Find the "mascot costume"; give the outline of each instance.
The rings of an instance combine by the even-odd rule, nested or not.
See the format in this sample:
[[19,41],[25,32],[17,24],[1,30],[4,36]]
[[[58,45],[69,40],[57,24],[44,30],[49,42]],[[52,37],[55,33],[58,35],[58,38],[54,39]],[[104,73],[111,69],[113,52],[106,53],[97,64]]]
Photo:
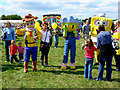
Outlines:
[[[99,32],[98,31],[98,26],[100,25],[104,25],[105,27],[105,31],[111,32],[110,31],[112,24],[112,20],[108,18],[102,17],[92,17],[91,22],[91,32],[89,33],[91,36],[92,42],[93,40],[94,45],[97,45],[97,36]],[[97,57],[100,51],[100,49],[99,49],[96,51],[95,52],[96,63],[98,63],[98,61]]]
[[77,34],[77,30],[79,26],[78,26],[77,22],[79,22],[71,16],[69,22],[67,18],[64,18],[63,21],[62,26],[64,31],[63,36],[65,39],[64,53],[63,62],[61,69],[63,70],[67,69],[68,56],[69,50],[70,48],[71,52],[71,64],[70,69],[76,69],[75,64],[76,49],[76,38],[79,39],[78,36],[81,36]]
[[38,44],[38,39],[39,41],[42,37],[42,33],[40,31],[41,27],[40,29],[40,26],[37,26],[40,24],[35,25],[35,20],[33,19],[37,19],[36,15],[35,17],[30,14],[28,14],[24,16],[26,17],[22,19],[25,24],[25,28],[18,31],[18,33],[22,33],[24,35],[25,47],[25,55],[24,68],[24,72],[27,73],[28,71],[28,63],[30,58],[30,54],[32,54],[32,61],[33,67],[33,71],[37,72],[37,67],[36,69],[37,62],[37,58]]

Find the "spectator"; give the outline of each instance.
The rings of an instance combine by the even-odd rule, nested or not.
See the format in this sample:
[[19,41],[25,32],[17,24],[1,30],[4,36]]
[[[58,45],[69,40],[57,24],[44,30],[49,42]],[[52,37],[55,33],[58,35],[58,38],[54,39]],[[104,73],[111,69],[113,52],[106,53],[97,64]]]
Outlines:
[[5,43],[5,47],[6,57],[6,61],[5,62],[11,61],[9,59],[9,49],[11,44],[11,40],[12,40],[16,41],[15,37],[15,33],[13,28],[12,27],[11,23],[8,21],[6,23],[6,28],[3,29],[1,37],[2,36],[6,34],[6,37],[4,43]]
[[106,74],[106,80],[109,80],[107,81],[111,80],[112,68],[112,64],[113,50],[111,38],[111,34],[107,31],[105,31],[105,29],[104,25],[100,25],[98,28],[99,32],[100,32],[97,37],[97,49],[100,49],[100,52],[98,56],[99,66],[99,72],[98,76],[96,80],[102,80],[103,78],[103,74],[105,62],[105,60],[107,65],[106,66],[106,71],[107,69]]

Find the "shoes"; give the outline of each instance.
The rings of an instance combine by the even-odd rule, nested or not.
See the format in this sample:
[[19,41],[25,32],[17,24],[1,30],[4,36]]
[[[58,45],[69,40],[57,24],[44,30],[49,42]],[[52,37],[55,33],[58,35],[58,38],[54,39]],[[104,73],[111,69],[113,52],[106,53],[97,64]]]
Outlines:
[[41,65],[42,68],[45,66]]
[[5,62],[10,62],[6,60]]
[[22,58],[20,61],[24,61]]
[[99,65],[99,63],[95,63],[94,65]]
[[56,48],[58,47],[53,47]]
[[71,71],[72,70],[75,70],[77,68],[74,66],[70,66]]
[[86,44],[82,44],[82,51],[84,49],[85,45]]
[[118,68],[114,71],[120,71]]
[[45,65],[45,66],[50,67],[49,65]]
[[66,70],[68,68],[66,66],[62,66],[61,68],[62,70]]

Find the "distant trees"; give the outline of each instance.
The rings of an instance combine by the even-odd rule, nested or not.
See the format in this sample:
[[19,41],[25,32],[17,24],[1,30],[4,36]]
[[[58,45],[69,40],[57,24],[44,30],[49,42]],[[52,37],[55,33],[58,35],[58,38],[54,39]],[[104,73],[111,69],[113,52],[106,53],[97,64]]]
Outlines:
[[22,19],[21,16],[17,15],[6,15],[8,16],[2,15],[0,18],[2,20],[21,20]]

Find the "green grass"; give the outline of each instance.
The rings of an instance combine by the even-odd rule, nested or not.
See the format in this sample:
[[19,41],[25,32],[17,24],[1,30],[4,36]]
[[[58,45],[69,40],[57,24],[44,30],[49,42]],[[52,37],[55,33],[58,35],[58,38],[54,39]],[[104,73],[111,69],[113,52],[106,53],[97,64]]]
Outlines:
[[[5,50],[4,45],[0,45],[0,46],[2,50],[2,88],[119,88],[120,84],[119,75],[118,77],[118,72],[115,71],[116,67],[115,66],[115,62],[114,58],[113,61],[112,70],[113,68],[112,77],[112,81],[110,82],[104,80],[102,81],[89,80],[84,78],[84,71],[85,55],[85,51],[83,50],[81,50],[81,45],[84,41],[82,38],[76,42],[76,70],[71,70],[69,69],[70,63],[70,59],[69,57],[68,65],[68,69],[66,70],[61,70],[60,68],[62,64],[63,58],[64,48],[64,44],[65,40],[61,37],[59,39],[59,44],[58,48],[54,48],[54,43],[53,43],[49,53],[49,65],[52,67],[47,67],[41,68],[40,58],[41,54],[42,53],[38,52],[38,60],[37,64],[38,72],[33,72],[32,66],[32,62],[30,59],[29,66],[29,71],[28,73],[24,73],[24,63],[22,62],[19,64],[15,63],[12,65],[8,63],[3,62],[5,61]],[[93,68],[92,73],[93,77],[97,78],[98,72],[98,66],[93,66]],[[17,44],[19,41],[23,41],[23,37],[18,37],[17,40]],[[104,72],[104,79],[106,74],[106,69]],[[69,55],[70,57],[70,54]]]

